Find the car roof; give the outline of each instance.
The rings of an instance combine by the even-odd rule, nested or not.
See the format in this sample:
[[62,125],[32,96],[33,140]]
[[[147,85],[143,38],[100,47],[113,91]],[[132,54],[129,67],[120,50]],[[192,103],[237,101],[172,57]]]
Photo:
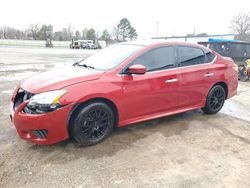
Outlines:
[[180,45],[187,46],[196,47],[204,49],[208,49],[203,46],[198,44],[187,42],[173,41],[159,40],[153,39],[155,40],[139,40],[135,41],[125,42],[119,43],[122,45],[131,45],[146,46],[144,47],[148,46],[157,47],[155,46],[171,45]]

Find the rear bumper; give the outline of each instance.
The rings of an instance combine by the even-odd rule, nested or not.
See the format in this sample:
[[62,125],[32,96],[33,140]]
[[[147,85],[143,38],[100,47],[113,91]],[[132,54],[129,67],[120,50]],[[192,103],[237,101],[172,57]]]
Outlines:
[[[68,125],[68,120],[70,112],[72,108],[73,104],[65,106],[56,110],[55,111],[44,114],[28,114],[23,112],[23,108],[27,105],[24,101],[16,110],[15,113],[13,109],[13,104],[11,104],[11,118],[16,128],[17,132],[21,138],[32,142],[38,144],[42,144],[47,145],[56,143],[66,139],[69,137],[67,123]],[[42,138],[37,136],[37,131],[41,130],[42,131],[47,130],[47,135]]]

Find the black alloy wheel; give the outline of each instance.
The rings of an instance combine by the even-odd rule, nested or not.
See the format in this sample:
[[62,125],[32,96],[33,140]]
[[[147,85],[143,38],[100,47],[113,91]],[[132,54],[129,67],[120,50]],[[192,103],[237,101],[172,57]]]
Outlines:
[[93,145],[102,142],[110,133],[111,132],[115,122],[114,114],[112,110],[107,104],[100,102],[95,102],[83,106],[78,112],[73,122],[73,126],[71,128],[71,134],[80,145],[85,146]]
[[226,97],[226,93],[224,88],[220,85],[215,85],[210,91],[207,97],[206,102],[206,106],[203,108],[202,109],[205,113],[210,114],[214,114],[220,111],[224,104]]

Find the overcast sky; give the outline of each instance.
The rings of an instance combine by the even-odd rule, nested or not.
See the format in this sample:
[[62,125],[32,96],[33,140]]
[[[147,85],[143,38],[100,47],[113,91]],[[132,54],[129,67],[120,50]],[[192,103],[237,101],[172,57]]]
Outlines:
[[172,1],[164,0],[80,0],[1,0],[0,5],[0,25],[7,25],[22,29],[26,28],[30,24],[35,23],[44,24],[52,24],[54,27],[54,31],[59,30],[72,24],[75,29],[81,30],[86,27],[101,31],[106,28],[112,30],[113,26],[117,24],[119,20],[125,17],[129,19],[131,23],[136,29],[140,38],[148,38],[156,35],[156,26],[159,21],[158,36],[186,35],[188,33],[200,33],[205,32],[209,34],[219,34],[232,33],[229,27],[232,18],[236,13],[250,11],[250,0],[208,0],[204,1],[200,0],[176,0]]

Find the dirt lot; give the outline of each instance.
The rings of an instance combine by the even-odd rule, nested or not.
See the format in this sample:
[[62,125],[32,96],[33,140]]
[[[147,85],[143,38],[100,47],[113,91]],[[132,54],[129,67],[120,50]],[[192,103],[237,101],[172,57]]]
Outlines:
[[250,83],[240,83],[238,95],[227,101],[222,111],[216,115],[205,115],[199,110],[193,111],[138,124],[115,130],[109,139],[102,143],[95,146],[84,148],[79,147],[72,141],[68,140],[52,146],[43,146],[35,145],[19,139],[14,128],[9,119],[9,99],[16,84],[22,79],[35,73],[58,67],[71,65],[74,60],[74,56],[78,58],[83,58],[95,51],[84,50],[24,48],[0,47],[0,178],[0,187],[172,187],[214,187],[250,187]]

